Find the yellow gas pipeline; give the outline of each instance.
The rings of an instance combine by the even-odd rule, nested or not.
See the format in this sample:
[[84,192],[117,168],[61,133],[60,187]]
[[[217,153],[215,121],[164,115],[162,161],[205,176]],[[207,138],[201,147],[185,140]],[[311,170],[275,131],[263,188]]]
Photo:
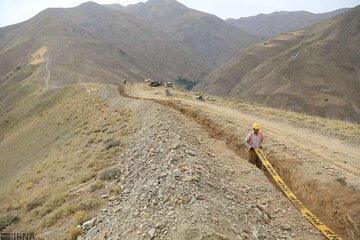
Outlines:
[[266,157],[261,149],[257,148],[255,151],[257,155],[261,160],[263,165],[275,181],[277,185],[278,185],[285,195],[300,212],[303,216],[323,234],[327,239],[332,240],[341,240],[342,238],[340,237],[332,230],[323,223],[305,206],[302,203],[290,189],[283,180],[269,161]]

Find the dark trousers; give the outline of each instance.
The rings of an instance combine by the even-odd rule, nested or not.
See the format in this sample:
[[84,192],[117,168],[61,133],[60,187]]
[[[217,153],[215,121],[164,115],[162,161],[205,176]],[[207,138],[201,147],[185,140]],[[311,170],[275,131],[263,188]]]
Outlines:
[[255,165],[260,169],[263,169],[262,161],[260,159],[257,155],[255,151],[256,150],[250,150],[249,153],[249,162]]

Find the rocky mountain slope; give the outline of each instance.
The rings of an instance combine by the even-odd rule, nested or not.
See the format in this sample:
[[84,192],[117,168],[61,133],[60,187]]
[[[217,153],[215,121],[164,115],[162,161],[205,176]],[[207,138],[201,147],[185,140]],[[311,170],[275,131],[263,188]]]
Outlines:
[[209,74],[206,79],[196,86],[196,89],[223,96],[239,97],[247,101],[262,103],[269,106],[332,118],[338,118],[353,121],[360,122],[360,57],[360,49],[358,43],[360,39],[359,23],[360,7],[357,7],[343,14],[308,28],[301,30],[282,34],[263,43],[254,45],[248,48],[226,64]]
[[261,14],[254,16],[248,17],[244,17],[237,19],[227,19],[226,21],[235,26],[247,32],[259,36],[268,37],[273,37],[281,33],[297,30],[312,25],[340,14],[348,10],[349,9],[339,9],[334,11],[325,13],[316,14],[304,11],[288,12],[284,11],[276,12],[269,14]]
[[150,0],[145,3],[140,3],[126,7],[125,11],[156,26],[168,35],[172,39],[176,42],[193,49],[197,53],[209,62],[212,66],[216,66],[220,65],[233,56],[238,51],[253,43],[257,42],[261,39],[243,31],[227,23],[223,20],[213,15],[191,9],[174,0]]
[[156,28],[122,11],[100,5],[92,2],[88,2],[74,8],[64,9],[46,9],[28,21],[0,29],[0,71],[2,88],[7,84],[13,85],[38,71],[37,83],[45,84],[46,79],[50,79],[48,86],[55,87],[78,82],[106,82],[117,83],[124,78],[140,81],[149,77],[162,80],[174,80],[180,75],[190,79],[199,80],[210,70],[205,61],[189,50],[176,44]]

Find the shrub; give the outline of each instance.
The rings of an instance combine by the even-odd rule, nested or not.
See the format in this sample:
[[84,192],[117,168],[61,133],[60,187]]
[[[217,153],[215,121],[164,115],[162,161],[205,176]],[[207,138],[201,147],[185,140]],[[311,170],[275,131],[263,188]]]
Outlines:
[[101,173],[99,178],[102,180],[111,180],[115,179],[121,174],[121,170],[118,168],[117,167],[108,169],[105,170]]
[[81,182],[83,183],[87,182],[92,179],[97,175],[93,173],[90,174],[87,174],[83,176],[82,175]]
[[108,150],[114,147],[119,146],[121,142],[118,140],[110,140],[106,145],[105,147],[107,151]]
[[90,191],[92,192],[97,190],[98,189],[104,188],[105,184],[101,181],[98,181],[96,182],[90,186]]
[[75,212],[74,217],[76,224],[82,224],[86,219],[86,215],[84,210],[77,210],[79,211]]
[[32,188],[33,188],[34,184],[33,182],[30,182],[26,184],[26,189],[28,190]]
[[30,202],[26,205],[26,209],[28,212],[38,207],[43,205],[46,201],[47,200],[47,196],[39,196],[41,197],[36,197]]
[[111,186],[110,189],[110,193],[113,194],[119,194],[121,191],[121,187],[118,185],[114,185],[116,186]]
[[19,219],[18,218],[16,215],[8,214],[6,215],[0,216],[0,232],[6,227],[14,222],[15,222]]
[[198,82],[189,80],[181,76],[180,75],[176,81],[176,83],[177,83],[182,86],[187,90],[191,90]]
[[42,217],[43,216],[49,213],[55,209],[61,206],[65,203],[66,195],[61,193],[58,193],[56,194],[50,198],[49,199],[43,206],[43,208],[41,212]]
[[77,238],[81,233],[81,228],[79,227],[75,227],[71,229],[70,229],[69,233],[70,235],[70,239],[72,240],[76,240]]

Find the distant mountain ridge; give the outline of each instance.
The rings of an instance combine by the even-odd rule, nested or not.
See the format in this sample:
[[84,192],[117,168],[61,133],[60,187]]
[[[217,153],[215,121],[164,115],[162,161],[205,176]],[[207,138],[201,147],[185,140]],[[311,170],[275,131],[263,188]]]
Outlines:
[[350,9],[344,8],[329,12],[316,14],[310,12],[304,11],[298,11],[290,12],[284,11],[276,12],[269,14],[260,14],[255,16],[239,18],[240,19],[227,19],[226,21],[235,26],[245,31],[258,36],[267,37],[273,37],[281,33],[291,31],[297,30],[317,23],[323,20],[328,19],[340,14]]
[[[19,65],[28,66],[32,56],[39,48],[46,48],[47,52],[43,57],[48,61],[47,65],[51,73],[51,86],[59,86],[79,82],[102,82],[117,83],[124,78],[140,81],[149,77],[161,80],[175,80],[179,75],[190,79],[199,80],[211,70],[205,61],[188,49],[175,43],[159,30],[127,13],[97,4],[89,1],[74,8],[64,9],[49,9],[45,10],[26,22],[0,29],[0,74],[3,78],[0,83],[4,83],[6,75]],[[17,81],[9,79],[7,83],[15,84]],[[18,74],[23,71],[25,69],[21,69]],[[45,71],[41,70],[45,76]]]
[[231,25],[214,15],[191,9],[174,0],[150,0],[146,2],[127,6],[124,10],[128,13],[137,17],[156,26],[169,36],[175,42],[192,49],[198,54],[209,62],[210,66],[218,66],[233,57],[235,53],[255,42],[259,42],[261,38],[254,36]]
[[260,44],[255,44],[240,53],[234,58],[219,68],[210,73],[202,82],[195,87],[196,89],[223,96],[238,97],[248,101],[262,103],[269,106],[301,112],[331,118],[336,118],[360,123],[360,44],[360,5],[340,15],[304,29],[279,35]]

